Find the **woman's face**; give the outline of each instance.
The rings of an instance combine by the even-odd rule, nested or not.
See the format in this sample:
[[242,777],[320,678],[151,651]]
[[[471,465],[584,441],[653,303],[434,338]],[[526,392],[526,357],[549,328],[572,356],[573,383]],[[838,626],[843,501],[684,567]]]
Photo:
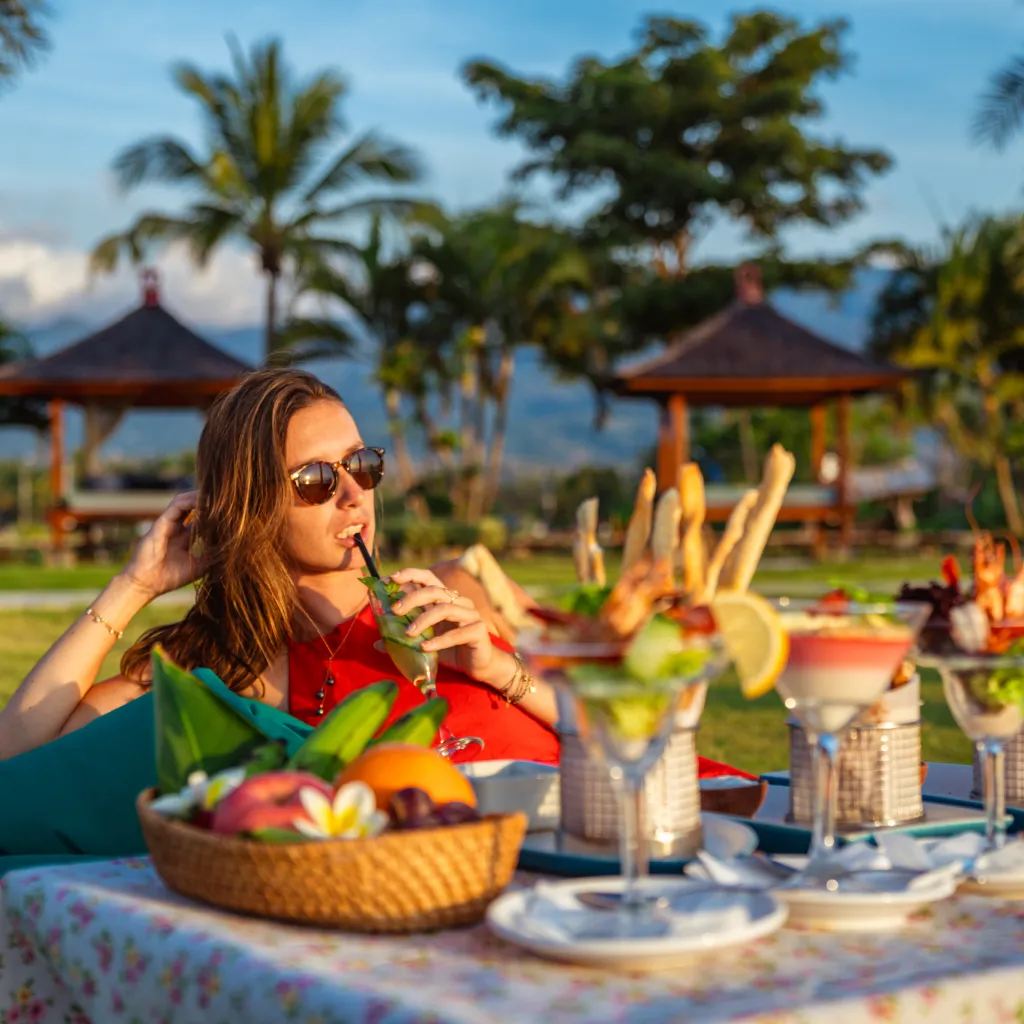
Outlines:
[[[308,505],[300,498],[294,486],[289,481],[290,507],[287,514],[283,539],[287,558],[300,572],[315,573],[362,568],[365,563],[352,535],[357,526],[367,547],[372,550],[375,527],[373,493],[362,489],[340,466],[337,470],[339,481],[334,496],[322,505]],[[333,400],[322,400],[296,413],[291,419],[287,430],[285,455],[288,473],[292,473],[304,465],[318,460],[335,463],[366,445],[351,415],[343,405]]]

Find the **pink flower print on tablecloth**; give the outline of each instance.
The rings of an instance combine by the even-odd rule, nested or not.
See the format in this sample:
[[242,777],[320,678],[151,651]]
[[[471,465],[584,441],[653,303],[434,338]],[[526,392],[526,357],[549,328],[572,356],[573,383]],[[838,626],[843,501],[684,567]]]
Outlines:
[[143,953],[132,939],[128,938],[125,944],[121,974],[121,979],[127,984],[135,984],[141,978],[149,964],[149,958]]
[[76,934],[89,925],[95,918],[95,912],[82,900],[77,900],[71,907],[69,912],[74,921],[69,930],[74,934]]
[[25,1007],[25,1019],[30,1022],[38,1022],[43,1021],[46,1015],[46,1004],[41,1000],[35,999]]
[[103,974],[108,974],[113,964],[114,954],[114,945],[109,931],[105,930],[97,938],[92,941],[92,946],[97,951],[99,971]]

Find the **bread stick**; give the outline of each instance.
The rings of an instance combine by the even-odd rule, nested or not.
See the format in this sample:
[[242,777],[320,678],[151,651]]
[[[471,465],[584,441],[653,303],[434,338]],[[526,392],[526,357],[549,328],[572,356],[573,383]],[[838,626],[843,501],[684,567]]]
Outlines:
[[762,482],[758,491],[758,498],[748,515],[743,535],[727,559],[719,579],[719,589],[746,590],[755,573],[776,520],[790,482],[795,470],[795,457],[777,443],[771,449],[766,459]]
[[651,553],[655,564],[667,563],[671,578],[679,546],[679,528],[681,512],[679,491],[673,488],[663,492],[655,507],[653,528],[651,534]]
[[750,489],[744,493],[731,512],[722,534],[709,560],[703,591],[696,603],[707,604],[712,600],[718,587],[720,577],[727,559],[743,535],[748,516],[758,499],[759,493],[757,489]]
[[633,511],[626,530],[623,549],[622,572],[626,572],[641,559],[648,545],[652,527],[653,507],[657,484],[654,472],[646,467],[637,490]]
[[703,591],[706,571],[704,543],[702,535],[706,512],[706,501],[703,477],[697,464],[689,461],[680,468],[681,545],[683,573],[683,588],[691,600]]

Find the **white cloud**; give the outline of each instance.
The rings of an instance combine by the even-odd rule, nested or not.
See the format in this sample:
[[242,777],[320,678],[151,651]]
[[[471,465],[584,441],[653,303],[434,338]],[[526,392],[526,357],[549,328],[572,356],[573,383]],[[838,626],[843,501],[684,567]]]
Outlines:
[[[138,269],[126,265],[113,274],[91,277],[86,252],[0,232],[0,315],[15,322],[30,323],[65,315],[81,315],[90,319],[110,317],[126,311],[139,301]],[[169,309],[188,322],[227,327],[259,323],[263,315],[263,288],[250,255],[233,248],[222,248],[202,271],[195,267],[182,247],[171,247],[153,261],[159,273],[162,299]]]

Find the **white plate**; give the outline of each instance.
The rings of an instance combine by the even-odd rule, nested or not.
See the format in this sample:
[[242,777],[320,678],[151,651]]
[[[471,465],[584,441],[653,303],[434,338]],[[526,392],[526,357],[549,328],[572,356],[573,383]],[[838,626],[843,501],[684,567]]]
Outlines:
[[459,769],[470,781],[476,793],[478,808],[482,814],[505,814],[521,810],[528,815],[528,830],[551,829],[558,827],[560,815],[559,767],[531,761],[509,760],[482,760],[458,765]]
[[[839,890],[774,888],[772,892],[789,907],[788,924],[793,927],[832,931],[891,930],[903,927],[911,915],[925,906],[952,896],[957,887],[957,879],[949,877],[937,877],[931,884],[918,888],[894,892],[864,893]],[[807,857],[776,857],[776,860],[801,868]]]
[[971,895],[979,895],[1005,899],[1024,899],[1024,869],[1017,868],[1007,871],[983,872],[983,878],[968,878],[962,881],[960,888],[961,893]]
[[[702,953],[755,940],[775,932],[786,922],[786,908],[769,893],[717,893],[731,905],[747,908],[747,920],[741,924],[723,919],[717,927],[712,916],[705,927],[691,933],[652,938],[563,940],[538,936],[529,928],[525,914],[530,896],[529,890],[518,890],[501,896],[490,905],[487,914],[488,927],[499,937],[538,956],[561,961],[628,971],[665,969]],[[624,880],[617,877],[566,880],[550,884],[547,890],[557,889],[567,894],[599,888],[602,892],[622,891]],[[663,893],[693,891],[694,883],[688,880],[676,880],[660,877],[647,879],[644,885]]]

